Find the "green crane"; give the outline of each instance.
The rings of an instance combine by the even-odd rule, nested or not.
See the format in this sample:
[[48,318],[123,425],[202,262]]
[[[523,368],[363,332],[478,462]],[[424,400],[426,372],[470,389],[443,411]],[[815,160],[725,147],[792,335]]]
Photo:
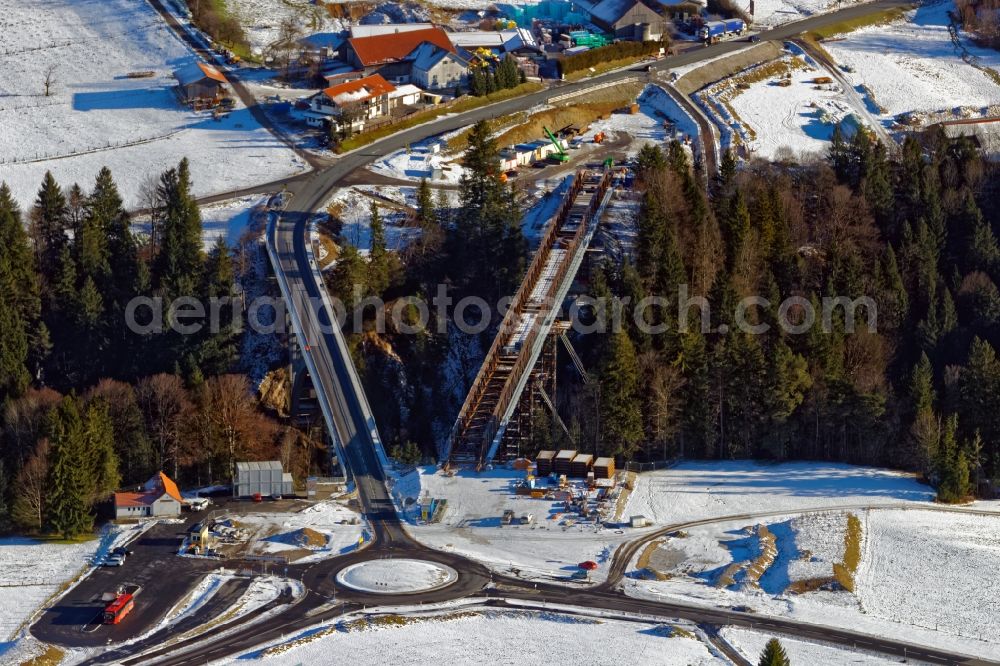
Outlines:
[[552,156],[559,162],[564,163],[569,161],[570,157],[564,150],[558,140],[547,127],[542,127],[545,133],[555,147],[557,152]]

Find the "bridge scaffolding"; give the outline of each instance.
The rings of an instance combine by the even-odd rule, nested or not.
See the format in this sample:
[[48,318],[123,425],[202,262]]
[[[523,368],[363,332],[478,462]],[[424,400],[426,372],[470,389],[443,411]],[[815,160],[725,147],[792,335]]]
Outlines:
[[[499,452],[503,458],[519,454],[519,444],[529,430],[531,417],[539,397],[532,389],[525,395],[524,388],[530,384],[554,394],[555,383],[555,336],[550,335],[557,315],[581,264],[612,191],[610,187],[611,173],[609,169],[587,169],[576,172],[573,183],[547,230],[476,377],[445,444],[442,458],[451,463],[474,463],[479,466],[489,463]],[[546,345],[549,349],[546,363],[537,364]],[[507,435],[508,446],[500,449]]]

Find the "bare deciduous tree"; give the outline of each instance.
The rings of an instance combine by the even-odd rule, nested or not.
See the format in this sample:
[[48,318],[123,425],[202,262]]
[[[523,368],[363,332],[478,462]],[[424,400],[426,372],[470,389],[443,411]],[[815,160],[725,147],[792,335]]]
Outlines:
[[12,516],[18,524],[35,529],[41,529],[44,521],[45,498],[48,487],[47,481],[49,441],[43,438],[39,442],[34,453],[23,467],[17,477],[15,498],[12,509]]
[[136,398],[144,414],[146,420],[147,430],[156,450],[157,462],[160,469],[170,465],[174,478],[178,475],[180,460],[180,449],[184,422],[190,413],[192,406],[183,383],[177,376],[162,373],[141,379],[136,388]]
[[56,74],[57,68],[57,64],[49,64],[44,71],[44,79],[43,83],[44,87],[44,96],[50,96],[57,82]]

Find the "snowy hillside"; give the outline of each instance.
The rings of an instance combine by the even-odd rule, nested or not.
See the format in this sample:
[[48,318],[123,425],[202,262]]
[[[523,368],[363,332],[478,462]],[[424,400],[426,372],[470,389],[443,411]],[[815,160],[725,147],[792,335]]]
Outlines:
[[[303,163],[240,107],[222,121],[213,120],[210,114],[192,112],[180,106],[175,94],[173,72],[195,60],[194,54],[176,37],[145,0],[61,0],[43,3],[0,0],[0,30],[4,35],[0,53],[0,161],[0,179],[8,182],[23,207],[30,204],[46,170],[50,170],[65,187],[77,181],[87,190],[102,165],[110,166],[129,205],[138,205],[138,189],[145,176],[156,175],[186,156],[191,160],[195,194],[201,195],[240,188],[302,171]],[[46,97],[44,80],[50,69],[55,81]],[[126,78],[130,72],[153,72],[150,78]]]
[[[962,59],[962,48],[982,67],[1000,68],[1000,52],[977,47],[963,38],[959,39],[960,49],[952,41],[948,28],[949,23],[948,12],[954,8],[954,2],[946,1],[925,5],[907,15],[906,19],[887,25],[869,27],[845,35],[842,40],[825,42],[824,46],[838,63],[847,71],[846,76],[856,86],[866,85],[872,92],[872,106],[881,107],[884,117],[911,111],[949,111],[960,106],[982,107],[1000,104],[1000,87],[987,73]],[[984,110],[980,108],[974,113],[981,114]]]

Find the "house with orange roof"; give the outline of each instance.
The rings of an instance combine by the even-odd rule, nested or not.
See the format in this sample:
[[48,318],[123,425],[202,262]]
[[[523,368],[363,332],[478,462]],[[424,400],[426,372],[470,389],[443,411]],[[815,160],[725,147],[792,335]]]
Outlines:
[[325,89],[309,98],[310,108],[304,115],[308,124],[312,126],[321,126],[326,122],[336,125],[350,121],[353,130],[362,131],[367,121],[389,115],[396,99],[391,96],[397,89],[377,73],[363,78],[338,84]]
[[178,93],[183,103],[199,106],[212,106],[219,103],[229,93],[229,82],[221,71],[214,66],[200,60],[176,71],[174,75],[178,82]]
[[175,482],[167,476],[164,472],[160,471],[145,483],[141,489],[133,492],[118,492],[114,493],[115,519],[141,518],[148,517],[168,517],[180,515],[184,501]]
[[455,54],[456,50],[449,37],[448,33],[437,26],[423,29],[389,34],[377,34],[370,36],[349,38],[342,50],[343,58],[350,64],[367,74],[378,73],[386,79],[395,83],[408,83],[412,66],[412,55],[422,44],[429,44],[448,53]]

